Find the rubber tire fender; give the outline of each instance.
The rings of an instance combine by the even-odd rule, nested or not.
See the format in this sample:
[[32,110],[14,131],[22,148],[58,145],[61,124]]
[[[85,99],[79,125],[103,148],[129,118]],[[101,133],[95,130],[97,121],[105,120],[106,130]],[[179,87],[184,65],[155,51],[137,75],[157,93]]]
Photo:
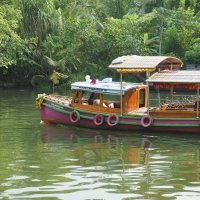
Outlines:
[[146,128],[146,127],[150,127],[152,125],[153,121],[151,117],[147,115],[145,117],[144,115],[141,119],[141,125]]
[[[112,114],[107,118],[107,122],[109,126],[115,126],[119,123],[119,119],[118,115],[114,114]],[[115,121],[114,123],[111,123],[111,121],[114,117]]]
[[102,125],[104,122],[104,116],[100,114],[96,114],[98,115],[95,115],[94,120],[94,124],[98,126]]
[[71,112],[70,115],[70,121],[74,123],[78,122],[80,119],[80,115],[78,111],[75,110]]

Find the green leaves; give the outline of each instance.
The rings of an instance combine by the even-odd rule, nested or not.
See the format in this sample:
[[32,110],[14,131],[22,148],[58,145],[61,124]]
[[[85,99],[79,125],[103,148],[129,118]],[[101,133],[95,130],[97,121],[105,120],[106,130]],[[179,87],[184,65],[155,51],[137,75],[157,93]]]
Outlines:
[[190,50],[186,51],[185,56],[187,63],[200,63],[200,41],[198,41],[198,43],[193,46]]
[[59,82],[60,76],[55,72],[51,74],[50,79],[51,80],[52,80],[54,84],[58,84]]
[[159,55],[162,46],[162,55],[174,55],[189,62],[200,62],[199,50],[200,40],[200,20],[199,15],[194,12],[199,10],[197,0],[184,1],[166,0],[100,0],[20,0],[16,1],[10,0],[1,0],[0,5],[0,73],[0,78],[7,79],[24,84],[29,84],[36,85],[44,80],[48,81],[51,74],[55,83],[59,83],[56,75],[53,70],[66,74],[70,74],[69,79],[69,83],[75,79],[83,79],[86,74],[92,74],[97,77],[101,76],[110,75],[111,71],[107,67],[113,59],[119,56],[132,54],[143,55]]
[[17,33],[18,23],[21,18],[21,14],[20,10],[15,9],[11,6],[10,6],[6,4],[1,6],[0,7],[0,67],[3,67],[7,68],[17,63],[18,55],[22,53],[24,46],[25,42],[21,39]]
[[[189,9],[185,10],[181,7],[175,12],[173,12],[165,18],[165,29],[163,35],[163,52],[165,52],[165,54],[172,55],[172,54],[182,59],[183,60],[185,60],[185,54],[189,49],[193,48],[193,46],[199,33],[199,22],[198,16],[194,16],[194,11],[189,8]],[[187,59],[186,57],[186,61],[187,63]]]

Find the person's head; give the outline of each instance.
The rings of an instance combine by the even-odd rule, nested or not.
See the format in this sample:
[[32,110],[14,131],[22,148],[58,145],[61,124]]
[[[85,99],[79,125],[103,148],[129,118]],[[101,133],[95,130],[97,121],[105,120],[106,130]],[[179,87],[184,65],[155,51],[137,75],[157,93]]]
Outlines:
[[93,99],[88,99],[88,105],[93,105]]

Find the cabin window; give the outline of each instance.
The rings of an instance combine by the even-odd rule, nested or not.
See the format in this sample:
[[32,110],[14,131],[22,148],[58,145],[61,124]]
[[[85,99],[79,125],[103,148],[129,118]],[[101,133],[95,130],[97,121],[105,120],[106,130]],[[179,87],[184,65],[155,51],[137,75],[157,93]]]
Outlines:
[[116,101],[120,101],[120,95],[116,95],[104,94],[103,99],[106,100]]
[[141,89],[140,88],[139,95],[139,107],[145,107],[145,88]]
[[118,95],[101,94],[97,93],[91,93],[79,91],[77,91],[77,93],[75,95],[74,103],[85,105],[98,106],[105,107],[116,108],[120,108],[120,96]]
[[116,95],[104,94],[103,97],[103,102],[107,107],[114,108],[120,108],[120,95]]
[[88,95],[89,97],[88,93],[87,93],[83,91],[77,91],[75,95],[74,103],[80,104],[78,103],[82,104],[86,104],[88,99]]
[[[75,103],[79,103],[79,98],[80,100],[80,104],[81,103],[84,105],[93,105],[93,101],[96,99],[99,99],[99,94],[95,93],[90,93],[82,91],[78,91],[80,92],[77,92],[75,100]],[[80,94],[80,98],[79,97]]]
[[95,93],[90,93],[88,97],[87,96],[88,102],[89,105],[93,105],[94,101],[94,100],[99,99],[99,94]]
[[74,103],[78,103],[79,102],[78,95],[78,91],[76,91],[74,101]]
[[83,105],[87,105],[88,104],[89,94],[88,92],[82,92],[82,100],[81,98],[82,102]]

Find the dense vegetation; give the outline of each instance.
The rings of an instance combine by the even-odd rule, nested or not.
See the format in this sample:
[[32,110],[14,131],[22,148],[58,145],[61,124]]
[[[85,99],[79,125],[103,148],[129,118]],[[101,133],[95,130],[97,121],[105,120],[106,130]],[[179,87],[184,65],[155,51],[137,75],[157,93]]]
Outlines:
[[37,86],[41,84],[57,83],[59,82],[59,76],[55,71],[68,75],[68,79],[60,79],[59,85],[64,84],[68,85],[73,81],[83,79],[87,73],[93,78],[103,78],[110,75],[117,76],[114,72],[109,70],[108,66],[112,60],[119,56],[126,55],[169,55],[178,57],[185,63],[200,63],[200,13],[198,12],[200,8],[200,0],[17,0],[0,0],[0,84],[6,86]]

